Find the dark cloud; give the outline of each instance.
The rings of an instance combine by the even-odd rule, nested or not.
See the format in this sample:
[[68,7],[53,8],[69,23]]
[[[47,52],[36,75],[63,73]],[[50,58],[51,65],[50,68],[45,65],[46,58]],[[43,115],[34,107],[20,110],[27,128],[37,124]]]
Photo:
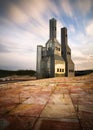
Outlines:
[[7,11],[7,7],[8,7],[11,1],[9,0],[1,0],[0,3],[0,16],[5,16]]
[[21,3],[19,2],[23,0],[0,0],[0,16],[5,17],[7,16],[7,10],[9,6],[11,3],[17,4]]

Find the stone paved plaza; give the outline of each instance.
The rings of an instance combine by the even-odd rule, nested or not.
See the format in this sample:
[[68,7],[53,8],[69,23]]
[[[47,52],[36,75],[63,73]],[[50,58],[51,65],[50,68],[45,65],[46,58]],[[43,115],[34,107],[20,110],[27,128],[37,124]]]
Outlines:
[[93,130],[93,74],[89,74],[91,75],[77,77],[69,78],[64,77],[60,78],[53,78],[37,80],[32,81],[28,81],[13,83],[0,84],[0,130]]

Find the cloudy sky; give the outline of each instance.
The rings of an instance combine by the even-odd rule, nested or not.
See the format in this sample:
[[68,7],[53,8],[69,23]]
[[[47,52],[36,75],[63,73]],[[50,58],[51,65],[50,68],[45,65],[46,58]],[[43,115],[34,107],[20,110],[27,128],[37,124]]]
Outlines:
[[36,69],[36,49],[39,44],[44,46],[49,37],[49,19],[54,18],[57,20],[57,38],[60,43],[60,28],[65,26],[68,30],[68,43],[72,50],[72,58],[75,64],[75,70],[93,69],[93,0],[0,0],[0,69],[9,69],[13,70],[22,69]]

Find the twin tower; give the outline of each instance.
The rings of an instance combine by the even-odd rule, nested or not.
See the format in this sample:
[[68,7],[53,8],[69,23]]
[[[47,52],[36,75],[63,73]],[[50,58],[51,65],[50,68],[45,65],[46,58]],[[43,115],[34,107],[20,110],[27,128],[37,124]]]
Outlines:
[[56,34],[57,30],[56,25],[56,19],[52,18],[53,19],[50,19],[49,23],[49,27],[50,35],[49,40],[46,42],[45,47],[44,47],[40,45],[37,46],[37,77],[38,79],[42,78],[59,77],[65,76],[67,77],[74,76],[74,64],[71,58],[71,50],[68,45],[67,28],[61,28],[61,45],[56,38]]

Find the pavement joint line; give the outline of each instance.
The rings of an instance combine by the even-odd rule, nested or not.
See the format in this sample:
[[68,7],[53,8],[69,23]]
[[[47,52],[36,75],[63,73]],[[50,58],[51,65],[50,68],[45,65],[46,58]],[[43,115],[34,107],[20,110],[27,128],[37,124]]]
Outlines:
[[35,126],[39,119],[40,118],[42,118],[40,116],[44,109],[47,105],[49,102],[50,98],[55,90],[56,88],[56,86],[54,86],[54,88],[50,95],[49,94],[49,99],[48,100],[44,106],[44,107],[37,118],[32,127],[32,130],[34,130]]
[[1,115],[3,116],[0,117],[5,117],[6,116],[14,110],[25,101],[29,99],[31,97],[26,98],[24,101],[23,101],[19,103],[16,104],[14,108],[13,108],[9,111],[8,111]]
[[69,89],[68,88],[69,95],[71,99],[72,103],[73,106],[76,114],[77,118],[78,119],[81,130],[83,130],[81,123],[79,118],[78,113],[73,102]]

